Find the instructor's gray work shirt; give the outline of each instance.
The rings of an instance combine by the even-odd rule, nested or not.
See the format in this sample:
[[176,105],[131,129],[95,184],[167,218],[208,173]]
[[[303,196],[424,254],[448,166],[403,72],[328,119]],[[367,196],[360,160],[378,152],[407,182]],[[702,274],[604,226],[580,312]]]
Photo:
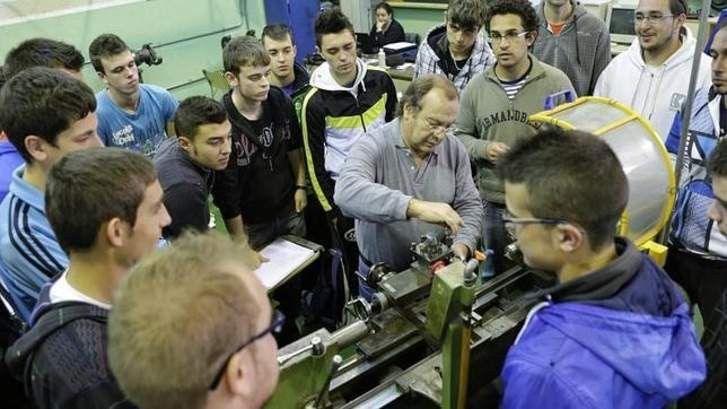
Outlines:
[[441,238],[444,232],[444,227],[413,219],[408,221],[406,213],[409,201],[413,198],[426,201],[448,203],[465,222],[453,240],[468,245],[471,251],[475,248],[481,229],[483,210],[479,194],[475,187],[471,173],[470,162],[464,146],[457,138],[449,133],[418,169],[412,152],[403,142],[400,129],[400,120],[396,119],[382,127],[363,136],[354,146],[342,169],[335,188],[334,201],[345,214],[355,218],[357,242],[361,254],[371,263],[386,262],[397,272],[409,267],[411,259],[409,251],[410,242],[418,241],[422,235],[432,232]]

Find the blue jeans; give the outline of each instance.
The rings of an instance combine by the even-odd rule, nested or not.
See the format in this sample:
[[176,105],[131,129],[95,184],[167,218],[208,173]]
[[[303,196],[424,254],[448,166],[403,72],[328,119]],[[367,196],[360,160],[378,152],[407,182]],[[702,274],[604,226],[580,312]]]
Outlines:
[[493,252],[493,267],[495,275],[503,273],[504,268],[504,249],[509,244],[510,239],[506,231],[504,223],[502,219],[505,208],[504,205],[483,200],[484,212],[484,219],[482,236],[485,249],[491,249]]

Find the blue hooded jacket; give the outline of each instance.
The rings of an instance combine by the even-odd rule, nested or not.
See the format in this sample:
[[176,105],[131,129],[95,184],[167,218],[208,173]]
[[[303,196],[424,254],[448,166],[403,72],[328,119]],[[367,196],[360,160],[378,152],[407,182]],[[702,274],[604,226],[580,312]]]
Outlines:
[[547,291],[550,301],[536,306],[530,313],[523,330],[508,354],[502,373],[505,388],[503,408],[567,408],[590,409],[600,408],[638,409],[661,408],[687,394],[703,382],[706,372],[705,359],[695,335],[687,306],[666,274],[645,255],[639,253],[634,245],[619,238],[617,249],[621,250],[619,257],[607,267]]

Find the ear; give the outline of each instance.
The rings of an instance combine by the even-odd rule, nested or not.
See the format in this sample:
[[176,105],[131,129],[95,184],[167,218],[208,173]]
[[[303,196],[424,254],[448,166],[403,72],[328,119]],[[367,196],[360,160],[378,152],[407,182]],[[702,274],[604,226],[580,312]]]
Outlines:
[[187,152],[187,153],[191,153],[192,149],[192,141],[188,138],[184,136],[178,136],[178,142],[181,148]]
[[572,253],[584,246],[586,238],[583,231],[574,225],[567,223],[557,225],[552,230],[554,245],[565,253]]
[[321,55],[322,57],[322,51],[319,45],[316,45],[315,47],[315,51],[316,53]]
[[250,352],[243,350],[236,353],[229,359],[222,382],[226,384],[232,394],[240,396],[244,398],[249,398],[255,395],[255,387],[250,380],[250,374],[251,362]]
[[295,45],[294,44],[292,48],[294,59],[297,55],[297,46]]
[[413,116],[415,115],[416,111],[414,107],[410,104],[408,104],[403,107],[402,112],[403,119],[409,119]]
[[106,76],[104,72],[98,71],[96,71],[96,73],[98,77],[104,84],[108,84],[107,76]]
[[105,232],[106,239],[107,239],[111,247],[121,247],[125,244],[126,240],[129,235],[130,226],[125,222],[118,218],[113,218],[101,227]]
[[681,27],[685,25],[686,23],[686,14],[681,14],[675,20],[678,22],[678,26]]
[[236,76],[236,75],[231,72],[227,71],[224,75],[228,83],[231,87],[235,87],[238,86],[239,82]]
[[525,39],[526,39],[527,48],[531,48],[536,40],[538,35],[538,32],[536,31],[533,31],[529,32]]
[[28,135],[24,140],[25,148],[29,154],[35,161],[40,162],[45,162],[48,158],[48,149],[51,147],[49,143],[43,139],[37,136],[33,135]]

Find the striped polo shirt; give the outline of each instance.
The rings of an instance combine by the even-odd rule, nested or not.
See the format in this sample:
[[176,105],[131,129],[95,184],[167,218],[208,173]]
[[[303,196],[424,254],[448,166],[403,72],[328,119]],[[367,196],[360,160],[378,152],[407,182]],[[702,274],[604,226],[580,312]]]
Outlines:
[[[0,205],[0,259],[4,268],[0,268],[3,280],[16,304],[20,303],[18,309],[21,315],[25,315],[23,310],[32,311],[37,301],[41,287],[57,274],[65,270],[69,262],[66,253],[62,250],[50,225],[45,212],[45,199],[43,193],[23,179],[24,165],[14,171],[8,193]],[[77,217],[77,215],[68,215],[68,217]],[[26,321],[29,317],[23,316]]]

